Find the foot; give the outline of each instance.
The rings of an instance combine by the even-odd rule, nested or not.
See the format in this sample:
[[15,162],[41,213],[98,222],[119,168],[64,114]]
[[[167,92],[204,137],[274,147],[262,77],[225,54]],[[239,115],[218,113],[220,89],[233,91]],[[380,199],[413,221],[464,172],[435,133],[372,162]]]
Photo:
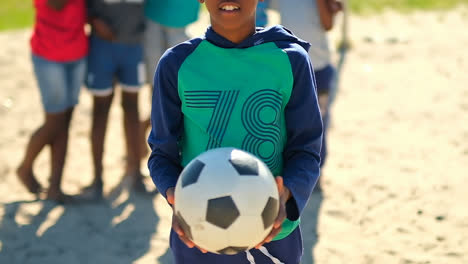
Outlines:
[[82,196],[84,198],[94,200],[99,200],[103,198],[103,182],[98,181],[94,181],[92,184],[82,189],[82,194],[79,196]]
[[74,196],[68,195],[59,190],[55,190],[49,189],[47,193],[47,195],[46,199],[61,204],[67,204],[76,203],[76,200]]
[[28,170],[23,167],[19,167],[16,172],[18,178],[27,189],[29,192],[38,195],[43,191],[42,187],[36,179],[31,169]]

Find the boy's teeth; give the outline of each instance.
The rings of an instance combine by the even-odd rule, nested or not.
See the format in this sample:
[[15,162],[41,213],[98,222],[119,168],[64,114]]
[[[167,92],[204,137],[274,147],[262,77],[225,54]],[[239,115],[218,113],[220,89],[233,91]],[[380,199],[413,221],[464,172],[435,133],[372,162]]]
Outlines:
[[229,6],[225,6],[221,8],[224,10],[229,11],[237,10],[238,8],[238,7],[227,5]]

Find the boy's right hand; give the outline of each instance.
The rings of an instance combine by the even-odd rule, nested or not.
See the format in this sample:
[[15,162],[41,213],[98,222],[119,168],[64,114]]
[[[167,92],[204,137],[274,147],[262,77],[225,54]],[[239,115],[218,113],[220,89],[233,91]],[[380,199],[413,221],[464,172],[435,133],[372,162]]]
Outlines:
[[[198,246],[185,236],[185,233],[181,227],[173,211],[172,220],[172,227],[179,237],[183,243],[184,243],[190,248],[196,247],[203,253],[207,253],[208,251],[204,249],[203,249]],[[170,204],[172,209],[174,209],[175,199],[174,193],[175,189],[176,188],[170,188],[166,191],[166,195],[168,203]]]
[[111,42],[116,40],[116,36],[115,35],[112,31],[110,27],[102,20],[98,18],[93,18],[91,21],[91,25],[93,30],[97,36],[103,39]]

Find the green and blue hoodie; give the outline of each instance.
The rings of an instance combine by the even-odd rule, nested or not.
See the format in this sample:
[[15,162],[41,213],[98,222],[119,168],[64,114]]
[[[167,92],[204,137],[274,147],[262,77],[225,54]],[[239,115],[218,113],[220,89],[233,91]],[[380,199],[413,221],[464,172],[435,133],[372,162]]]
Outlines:
[[319,175],[320,153],[322,133],[322,123],[318,105],[313,69],[307,53],[309,44],[299,39],[281,25],[265,29],[258,28],[254,34],[239,44],[235,44],[221,36],[209,27],[204,36],[180,44],[166,51],[159,63],[155,74],[151,116],[152,128],[148,141],[152,151],[148,163],[150,174],[161,194],[165,196],[168,188],[175,187],[178,177],[184,166],[201,153],[209,149],[221,147],[236,147],[254,154],[265,162],[275,176],[279,175],[283,176],[285,186],[292,192],[292,198],[286,203],[287,218],[283,224],[282,231],[274,240],[282,239],[292,232],[299,224],[299,217],[306,204]]

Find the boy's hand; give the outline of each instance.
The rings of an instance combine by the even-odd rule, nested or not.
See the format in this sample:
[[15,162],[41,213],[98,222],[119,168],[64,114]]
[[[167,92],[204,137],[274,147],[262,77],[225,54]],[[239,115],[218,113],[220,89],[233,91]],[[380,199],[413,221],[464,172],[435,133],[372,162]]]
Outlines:
[[[179,237],[183,243],[184,243],[190,248],[196,247],[203,253],[207,253],[208,251],[199,247],[192,242],[191,240],[186,237],[184,232],[175,216],[174,212],[173,210],[172,221],[172,227]],[[169,188],[166,193],[167,200],[173,209],[175,202],[174,192],[175,188]]]
[[273,238],[277,235],[278,235],[281,230],[283,221],[286,219],[286,203],[291,196],[291,192],[288,188],[284,186],[283,182],[283,178],[280,176],[276,176],[275,179],[278,189],[279,192],[280,206],[277,218],[275,220],[272,231],[270,233],[262,242],[258,244],[255,248],[259,249],[263,244],[271,242]]
[[110,27],[102,20],[98,18],[93,18],[91,21],[91,25],[93,30],[96,34],[98,36],[103,39],[111,42],[116,40],[116,38]]

